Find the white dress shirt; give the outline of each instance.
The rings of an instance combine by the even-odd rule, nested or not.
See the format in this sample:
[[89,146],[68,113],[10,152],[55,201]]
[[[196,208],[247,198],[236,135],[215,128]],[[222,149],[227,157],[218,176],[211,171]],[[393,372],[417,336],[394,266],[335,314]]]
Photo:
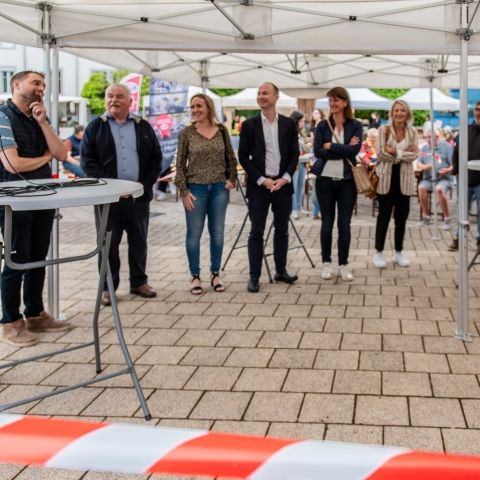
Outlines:
[[[279,175],[281,158],[279,142],[278,125],[279,117],[277,112],[274,119],[271,123],[262,112],[261,116],[263,132],[265,143],[265,173],[267,177],[276,177]],[[282,177],[290,183],[291,181],[291,176],[286,172]],[[260,176],[256,183],[260,185],[265,181],[265,177]]]

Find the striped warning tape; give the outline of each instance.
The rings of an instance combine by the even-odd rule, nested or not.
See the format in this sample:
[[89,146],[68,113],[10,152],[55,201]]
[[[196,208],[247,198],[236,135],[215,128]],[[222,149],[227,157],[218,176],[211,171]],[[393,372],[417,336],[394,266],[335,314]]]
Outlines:
[[254,480],[368,480],[480,480],[480,458],[415,452],[399,448],[316,441],[302,441],[218,433],[205,431],[124,424],[90,423],[79,421],[10,415],[0,415],[0,463],[10,463],[69,469],[103,471],[136,474],[149,474],[204,475],[243,478]]

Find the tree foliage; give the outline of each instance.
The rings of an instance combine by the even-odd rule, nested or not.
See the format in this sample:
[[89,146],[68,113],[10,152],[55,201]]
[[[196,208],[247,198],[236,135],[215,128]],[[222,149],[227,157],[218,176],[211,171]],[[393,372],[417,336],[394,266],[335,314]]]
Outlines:
[[212,91],[216,94],[222,97],[227,96],[233,95],[242,91],[242,89],[224,88],[212,88],[211,91]]
[[105,72],[96,72],[91,74],[87,82],[83,86],[81,92],[81,96],[89,100],[89,106],[92,114],[99,115],[104,111],[104,95],[105,91],[108,86],[108,83]]

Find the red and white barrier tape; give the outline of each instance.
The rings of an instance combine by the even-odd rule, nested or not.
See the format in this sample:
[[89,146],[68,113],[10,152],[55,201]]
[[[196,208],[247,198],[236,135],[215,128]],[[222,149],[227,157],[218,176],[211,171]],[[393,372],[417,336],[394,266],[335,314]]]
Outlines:
[[205,431],[124,424],[90,423],[78,421],[10,415],[0,415],[0,463],[10,463],[69,469],[101,471],[136,474],[149,474],[202,475],[244,478],[252,480],[425,480],[480,480],[480,458],[415,452],[399,448],[317,441],[302,441],[218,433]]

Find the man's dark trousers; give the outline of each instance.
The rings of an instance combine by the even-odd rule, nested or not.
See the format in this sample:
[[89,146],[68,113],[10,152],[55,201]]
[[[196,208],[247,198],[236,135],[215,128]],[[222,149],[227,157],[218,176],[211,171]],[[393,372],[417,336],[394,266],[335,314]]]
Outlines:
[[263,238],[269,209],[271,204],[272,208],[274,227],[274,239],[273,243],[274,251],[274,260],[277,273],[286,273],[286,268],[288,245],[288,233],[289,221],[292,205],[292,195],[285,191],[279,190],[272,193],[266,189],[262,194],[253,198],[248,198],[248,202],[249,214],[251,222],[251,229],[248,241],[248,249],[250,268],[250,276],[256,278],[260,277],[264,251]]
[[[43,302],[42,298],[45,276],[45,267],[27,270],[13,270],[5,264],[1,276],[2,323],[10,323],[22,318],[20,311],[22,277],[23,279],[23,296],[25,308],[24,313],[27,318],[39,315],[43,309]],[[21,211],[13,212],[12,219],[12,240],[11,244],[12,254],[12,260],[17,263],[24,263],[38,261],[44,261],[48,252],[54,215],[54,210],[40,210],[38,211]],[[0,222],[2,234],[4,237],[4,221],[5,213],[4,208],[0,208]]]
[[[128,256],[130,275],[130,288],[136,288],[146,283],[148,279],[146,274],[147,248],[147,242],[149,219],[150,201],[137,201],[130,197],[111,205],[108,221],[108,229],[112,232],[109,256],[109,261],[115,290],[117,290],[120,280],[120,261],[119,248],[124,230],[127,234],[128,242]],[[106,282],[103,290],[107,290]],[[101,259],[99,255],[99,266]]]

